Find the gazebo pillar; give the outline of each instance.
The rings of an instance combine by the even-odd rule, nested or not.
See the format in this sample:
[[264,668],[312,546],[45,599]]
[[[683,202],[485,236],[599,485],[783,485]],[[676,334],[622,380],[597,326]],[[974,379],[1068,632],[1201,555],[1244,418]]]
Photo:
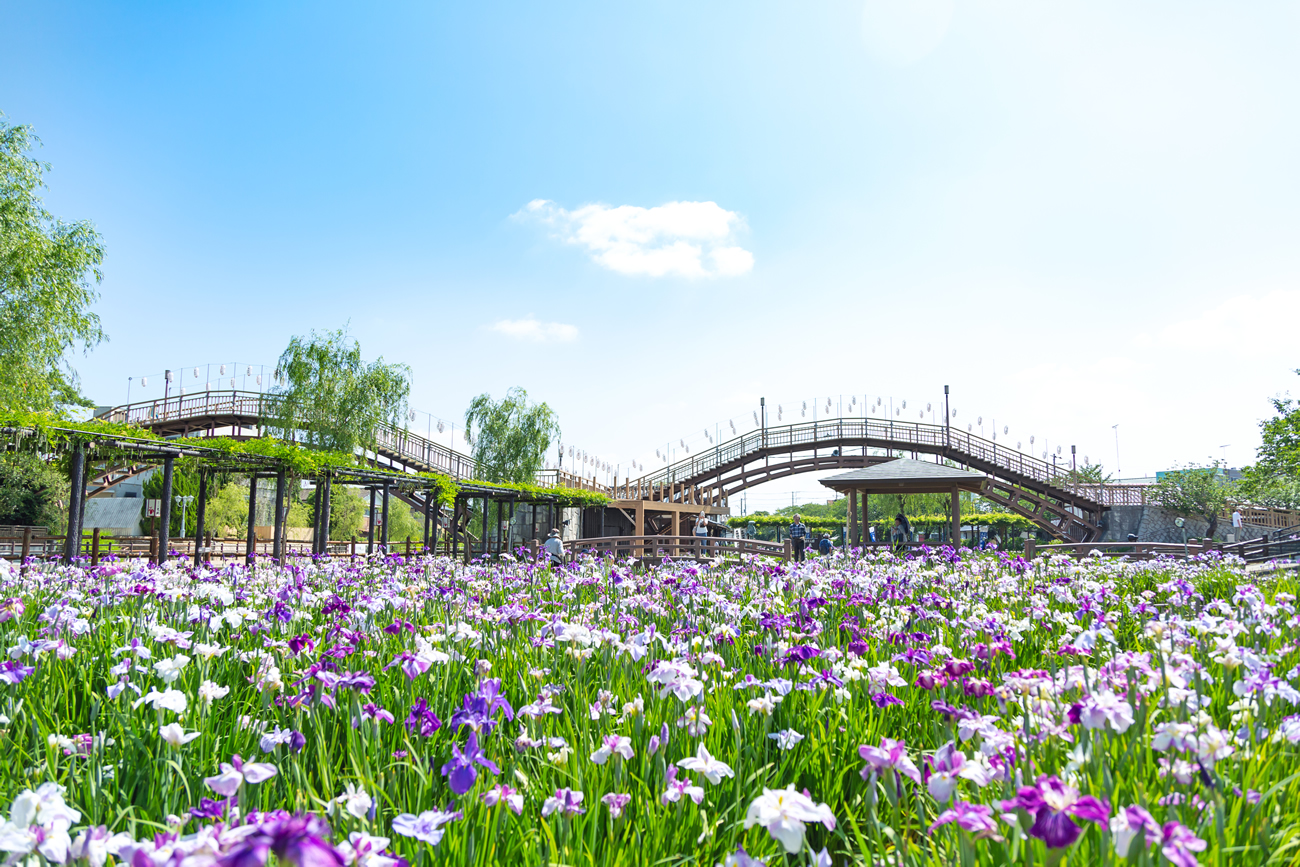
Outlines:
[[861,492],[861,511],[862,515],[861,524],[861,543],[865,545],[871,542],[869,527],[868,491],[864,488]]
[[951,543],[954,548],[959,547],[960,543],[961,512],[960,501],[960,489],[954,484],[951,494],[952,498],[951,525]]
[[848,514],[849,546],[854,547],[860,544],[859,532],[857,522],[858,518],[857,511],[857,494],[856,490],[850,489],[848,493]]

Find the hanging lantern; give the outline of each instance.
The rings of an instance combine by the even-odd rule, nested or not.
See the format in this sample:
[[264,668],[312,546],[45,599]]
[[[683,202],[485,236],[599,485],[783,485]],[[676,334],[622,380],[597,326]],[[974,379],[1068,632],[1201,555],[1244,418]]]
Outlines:
[[148,378],[146,377],[141,377],[141,386],[143,387],[147,387],[148,385]]
[[901,404],[901,408],[905,409],[907,408],[907,404],[906,400],[903,400]]
[[901,409],[896,408],[895,413],[896,417],[901,415]]
[[165,381],[170,383],[174,381],[174,375],[172,371],[169,370],[165,372]]
[[231,377],[230,380],[230,386],[233,390],[236,386],[236,381],[235,377]]
[[1062,451],[1061,446],[1058,445],[1056,448],[1056,453],[1059,457]]
[[246,369],[246,376],[252,375],[252,369],[249,365]]
[[1010,432],[1008,426],[1004,425],[1003,431],[1004,435]]
[[225,364],[221,364],[219,372],[223,378],[226,374],[227,370],[227,366]]
[[[416,413],[413,409],[408,411],[408,421],[414,421],[416,417]],[[260,376],[259,379],[260,381]]]
[[195,367],[194,369],[193,367],[193,378],[198,378],[199,374],[199,368]]
[[735,435],[737,431],[735,425],[734,420],[729,420],[729,423],[732,434]]
[[957,412],[954,408],[951,413],[951,417],[955,419],[957,416]]
[[851,397],[851,408],[853,408],[856,404],[856,397],[855,395]]
[[1035,436],[1031,435],[1030,439],[1029,437],[1029,442],[1031,447],[1034,445],[1035,441]]
[[807,401],[805,400],[806,401],[802,401],[802,409],[805,413],[806,412],[807,408]]
[[1090,461],[1089,459],[1085,454],[1084,458],[1084,462],[1085,466],[1089,465]]
[[211,391],[212,387],[212,383],[213,382],[209,381],[205,383],[205,390],[210,391]]
[[973,424],[968,424],[968,432],[972,432],[973,430]]
[[256,383],[259,387],[262,385],[262,375],[258,374],[255,379]]
[[877,408],[875,404],[871,405],[871,413],[874,414],[876,413],[876,408]]
[[876,404],[878,406],[882,406],[883,404],[883,398],[878,396]]
[[437,429],[440,434],[444,432],[444,422],[440,419],[437,423]]
[[928,412],[931,411],[931,404],[927,402],[925,410]]
[[758,416],[757,411],[753,412],[754,423],[757,427],[760,424]]
[[1016,447],[1018,451],[1022,449],[1022,443],[1019,441],[1017,441]]
[[801,412],[801,417],[806,417],[806,406]]

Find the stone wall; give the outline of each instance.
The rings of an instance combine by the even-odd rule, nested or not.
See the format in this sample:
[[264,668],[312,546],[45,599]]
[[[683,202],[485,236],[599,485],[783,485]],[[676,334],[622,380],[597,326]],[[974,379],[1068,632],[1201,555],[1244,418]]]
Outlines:
[[[1105,513],[1103,534],[1097,541],[1117,542],[1126,541],[1129,534],[1136,534],[1139,542],[1178,543],[1183,541],[1183,533],[1174,523],[1177,515],[1159,506],[1146,505],[1113,507]],[[1199,518],[1185,518],[1186,538],[1203,538],[1208,530],[1209,522]],[[1270,528],[1247,524],[1242,529],[1235,541],[1258,538],[1269,534]],[[1221,520],[1216,528],[1215,537],[1217,541],[1227,541],[1227,534],[1234,532],[1229,521]]]

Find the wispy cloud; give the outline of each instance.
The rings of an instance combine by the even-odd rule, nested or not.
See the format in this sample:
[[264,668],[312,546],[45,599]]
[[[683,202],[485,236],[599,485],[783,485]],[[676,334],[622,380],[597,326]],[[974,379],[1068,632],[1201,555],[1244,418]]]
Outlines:
[[577,326],[555,322],[541,322],[530,316],[523,319],[498,321],[487,327],[492,331],[514,339],[538,342],[571,342],[577,339],[579,332]]
[[519,219],[541,223],[563,242],[584,247],[598,264],[622,274],[651,276],[718,277],[736,276],[752,271],[754,260],[752,253],[736,244],[735,234],[744,227],[743,217],[712,202],[672,202],[652,208],[592,204],[570,211],[551,201],[538,199],[531,202],[513,216]]

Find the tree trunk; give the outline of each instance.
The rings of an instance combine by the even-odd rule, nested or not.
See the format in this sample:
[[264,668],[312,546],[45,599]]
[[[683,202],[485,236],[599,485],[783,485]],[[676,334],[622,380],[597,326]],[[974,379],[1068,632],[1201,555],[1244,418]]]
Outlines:
[[1219,516],[1218,516],[1217,512],[1208,516],[1209,524],[1207,532],[1207,539],[1212,540],[1214,537]]

